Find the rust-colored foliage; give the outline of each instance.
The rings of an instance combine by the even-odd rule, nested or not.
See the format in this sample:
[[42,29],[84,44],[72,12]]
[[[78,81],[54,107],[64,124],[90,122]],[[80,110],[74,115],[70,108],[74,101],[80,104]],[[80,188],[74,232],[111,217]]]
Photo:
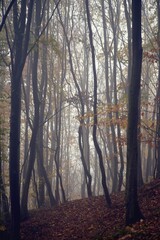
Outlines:
[[122,192],[116,195],[112,195],[112,200],[113,204],[112,208],[108,209],[103,196],[95,197],[88,199],[77,200],[63,204],[53,209],[36,210],[31,212],[31,218],[21,224],[21,239],[24,240],[67,240],[78,239],[87,240],[91,239],[95,240],[102,239],[122,239],[145,239],[143,240],[151,239],[156,240],[160,239],[160,180],[156,180],[151,183],[146,185],[140,190],[139,195],[140,206],[145,217],[145,219],[132,226],[125,227],[125,219],[124,193]]

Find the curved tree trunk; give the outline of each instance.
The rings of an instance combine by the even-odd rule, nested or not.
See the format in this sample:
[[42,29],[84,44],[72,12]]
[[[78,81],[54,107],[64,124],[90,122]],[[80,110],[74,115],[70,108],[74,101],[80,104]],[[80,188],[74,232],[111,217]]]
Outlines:
[[93,139],[94,143],[99,159],[99,163],[101,171],[102,177],[102,184],[106,201],[109,207],[111,206],[111,200],[109,194],[109,193],[106,182],[106,177],[105,170],[103,162],[102,152],[99,146],[97,139],[97,122],[98,124],[97,117],[97,75],[96,70],[95,57],[93,41],[91,24],[90,19],[90,15],[89,4],[88,0],[86,0],[86,8],[87,18],[89,31],[90,47],[91,45],[92,59],[93,68],[94,80],[94,118],[93,135]]
[[[43,161],[39,160],[39,166],[42,176],[44,179],[46,185],[47,191],[49,198],[51,207],[54,207],[57,203],[55,198],[53,194],[51,184],[47,175],[47,173],[43,164]],[[39,203],[40,207],[43,206],[41,203]],[[38,153],[40,150],[41,149],[38,149]],[[43,203],[44,205],[44,202]]]
[[34,120],[32,130],[32,134],[30,142],[30,153],[28,161],[28,164],[26,172],[26,176],[23,187],[22,191],[21,208],[21,216],[22,218],[26,218],[28,215],[28,210],[27,206],[28,202],[28,195],[30,182],[31,176],[35,161],[36,155],[36,143],[38,131],[39,124],[36,123],[39,123],[39,102],[37,94],[38,93],[37,86],[37,68],[38,60],[37,51],[35,51],[34,56],[33,68],[32,77],[33,85],[34,105],[35,109],[34,116]]
[[85,144],[82,144],[82,137],[83,139],[82,134],[83,134],[82,131],[82,127],[80,124],[79,128],[79,132],[78,130],[79,136],[79,145],[81,156],[82,164],[84,169],[85,177],[87,188],[88,197],[91,197],[92,195],[91,185],[92,179],[91,175],[87,167],[86,161],[84,156],[83,145]]
[[[65,27],[62,21],[60,13],[58,8],[57,8],[61,23],[64,33],[66,39],[66,43],[68,48],[69,58],[70,69],[72,74],[74,83],[78,92],[78,94],[80,102],[81,112],[80,110],[81,116],[80,124],[82,127],[85,123],[84,122],[84,102],[81,89],[77,81],[76,76],[74,70],[73,64],[71,51],[70,46],[70,42],[67,35]],[[84,149],[82,148],[81,141],[79,141],[80,150],[81,154],[82,163],[84,168],[85,177],[87,185],[88,196],[91,196],[91,182],[92,180],[91,175],[89,171],[89,167],[88,169],[87,166],[86,161],[85,163],[83,162],[87,160],[84,157]],[[79,139],[83,138],[83,134],[80,134],[79,137]],[[81,129],[79,132],[80,132],[83,130]],[[86,169],[85,167],[86,165]]]
[[[21,208],[21,218],[26,218],[28,215],[28,208],[27,206],[28,202],[28,198],[29,188],[31,176],[35,161],[36,155],[36,143],[39,125],[39,108],[40,102],[39,104],[38,87],[38,65],[39,49],[38,45],[37,45],[34,50],[33,58],[32,73],[32,85],[33,91],[34,111],[34,118],[32,130],[32,134],[30,144],[30,155],[29,157],[27,169],[26,176],[24,184],[22,191]],[[39,34],[39,30],[41,21],[40,15],[41,9],[41,1],[36,0],[36,6],[35,23],[36,21],[35,34],[38,39]]]

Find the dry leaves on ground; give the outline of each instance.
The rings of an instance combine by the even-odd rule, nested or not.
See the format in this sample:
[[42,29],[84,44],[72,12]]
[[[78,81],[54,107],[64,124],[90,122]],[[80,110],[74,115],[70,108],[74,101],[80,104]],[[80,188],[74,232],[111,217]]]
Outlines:
[[153,182],[144,186],[139,193],[139,199],[141,208],[145,218],[145,220],[137,223],[129,227],[125,227],[125,216],[124,193],[120,193],[112,196],[112,208],[108,209],[103,196],[93,197],[89,199],[76,200],[63,204],[52,209],[35,210],[31,212],[31,218],[21,224],[21,240],[70,240],[79,239],[86,240],[117,239],[121,240],[134,239],[145,239],[143,240],[151,239],[156,240],[160,239],[160,179]]

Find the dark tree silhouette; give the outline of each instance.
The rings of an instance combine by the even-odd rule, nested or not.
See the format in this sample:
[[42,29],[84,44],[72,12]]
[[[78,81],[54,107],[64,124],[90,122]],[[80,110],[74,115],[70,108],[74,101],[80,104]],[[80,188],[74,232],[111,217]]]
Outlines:
[[132,49],[133,53],[132,68],[129,90],[128,118],[127,141],[127,164],[126,187],[126,225],[132,224],[139,220],[143,217],[139,207],[138,200],[137,191],[138,157],[138,131],[139,109],[138,107],[139,105],[140,82],[141,78],[142,54],[142,50],[141,27],[141,0],[132,0]]
[[[1,24],[0,25],[0,33],[2,30],[8,15],[11,10],[11,9],[13,5],[16,0],[12,0],[9,5],[6,11],[3,15]],[[3,9],[3,6],[2,7]]]
[[[10,188],[11,210],[11,224],[12,222],[11,231],[11,237],[16,240],[20,239],[20,197],[19,174],[20,149],[20,127],[21,105],[21,83],[22,73],[25,62],[27,55],[28,46],[30,34],[30,28],[32,16],[32,13],[34,1],[32,0],[29,2],[28,9],[27,8],[28,1],[24,0],[25,1],[21,1],[21,6],[19,6],[18,1],[15,1],[13,5],[13,15],[14,37],[14,47],[10,49],[11,51],[12,74],[11,77],[11,106],[10,129]],[[11,46],[11,41],[8,45]]]

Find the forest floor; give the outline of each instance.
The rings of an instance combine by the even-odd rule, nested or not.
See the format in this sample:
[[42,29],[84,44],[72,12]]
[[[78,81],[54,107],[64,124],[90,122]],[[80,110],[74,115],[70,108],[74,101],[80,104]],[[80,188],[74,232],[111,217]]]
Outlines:
[[[72,240],[76,239],[87,240],[112,240],[110,239],[129,240],[141,239],[145,240],[149,239],[156,240],[160,240],[160,180],[156,180],[148,184],[145,184],[139,191],[139,199],[140,207],[144,216],[144,219],[131,226],[125,227],[125,213],[124,192],[119,192],[121,193],[111,195],[112,203],[112,208],[107,208],[104,196],[93,197],[89,199],[84,199],[71,201],[51,209],[46,209],[34,210],[30,212],[30,218],[27,220],[21,223],[21,240]],[[0,234],[4,230],[0,227]]]
[[125,214],[124,193],[122,192],[111,196],[112,202],[112,207],[108,210],[105,200],[103,196],[93,197],[89,199],[84,199],[68,202],[52,209],[44,209],[31,211],[30,219],[21,223],[21,240],[70,240],[79,239],[86,240],[117,239],[121,240],[136,239],[141,239],[148,240],[146,239],[160,240],[160,180],[156,180],[142,187],[139,192],[139,201],[141,209],[145,219],[129,227],[125,227]]

